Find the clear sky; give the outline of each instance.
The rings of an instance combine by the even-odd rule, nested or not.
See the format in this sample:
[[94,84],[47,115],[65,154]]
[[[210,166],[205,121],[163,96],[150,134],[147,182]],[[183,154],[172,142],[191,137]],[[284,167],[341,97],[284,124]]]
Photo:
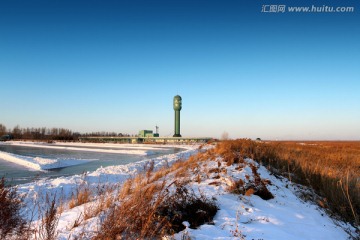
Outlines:
[[[173,97],[178,94],[182,96],[183,106],[181,113],[181,132],[183,136],[200,136],[219,137],[226,131],[231,138],[294,139],[340,139],[347,140],[360,139],[360,1],[344,0],[327,1],[315,0],[143,0],[112,1],[88,0],[84,1],[72,0],[0,0],[0,122],[9,128],[19,125],[23,127],[61,127],[81,132],[110,131],[135,134],[142,129],[153,129],[158,125],[161,136],[173,135],[174,127]],[[280,5],[291,6],[348,6],[356,8],[353,13],[281,13],[261,12],[263,5]]]

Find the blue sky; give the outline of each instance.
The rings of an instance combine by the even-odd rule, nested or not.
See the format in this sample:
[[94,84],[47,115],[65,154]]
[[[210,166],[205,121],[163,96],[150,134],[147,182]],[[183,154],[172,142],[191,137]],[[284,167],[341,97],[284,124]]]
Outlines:
[[[110,131],[135,134],[142,129],[154,129],[158,124],[161,136],[173,135],[174,116],[172,105],[173,96],[180,94],[183,99],[183,108],[181,112],[181,132],[183,136],[200,136],[221,137],[223,132],[228,132],[231,138],[296,139],[360,139],[360,7],[359,1],[271,0],[222,1],[218,0],[126,1],[90,1],[30,0],[26,1],[0,0],[0,86],[2,99],[0,103],[0,122],[9,128],[19,125],[23,127],[62,127],[81,132]],[[261,7],[266,4],[283,4],[289,6],[355,6],[355,13],[261,13]]]

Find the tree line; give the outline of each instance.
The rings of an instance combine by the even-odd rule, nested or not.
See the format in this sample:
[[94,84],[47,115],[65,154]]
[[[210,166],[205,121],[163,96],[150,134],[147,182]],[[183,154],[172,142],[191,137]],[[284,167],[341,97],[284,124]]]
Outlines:
[[4,135],[10,135],[13,139],[36,140],[54,140],[73,141],[77,141],[81,137],[96,137],[103,136],[107,137],[126,136],[130,136],[129,134],[125,134],[112,132],[104,132],[106,131],[98,132],[84,133],[74,132],[68,129],[62,128],[48,128],[44,127],[38,128],[22,128],[18,125],[11,129],[7,129],[5,125],[0,124],[0,137]]

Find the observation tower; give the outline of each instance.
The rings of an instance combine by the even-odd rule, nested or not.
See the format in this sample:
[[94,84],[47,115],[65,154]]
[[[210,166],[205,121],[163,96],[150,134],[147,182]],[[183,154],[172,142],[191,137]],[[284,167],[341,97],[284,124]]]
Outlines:
[[173,137],[181,137],[180,130],[180,111],[182,108],[182,100],[181,96],[177,95],[174,98],[173,102],[173,106],[175,113],[175,118],[174,133]]

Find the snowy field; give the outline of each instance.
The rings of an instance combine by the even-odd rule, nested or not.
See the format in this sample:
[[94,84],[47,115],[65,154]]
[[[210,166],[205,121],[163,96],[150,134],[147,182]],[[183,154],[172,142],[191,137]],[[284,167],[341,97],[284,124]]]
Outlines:
[[[252,164],[258,166],[258,172],[262,179],[267,179],[271,183],[268,188],[275,198],[268,200],[264,200],[257,196],[242,196],[229,193],[226,189],[231,183],[230,179],[247,179],[244,177],[253,175],[250,166],[245,166],[240,170],[232,166],[226,166],[226,174],[222,174],[220,178],[214,178],[210,177],[206,180],[199,183],[195,181],[190,182],[189,186],[196,192],[202,191],[206,196],[215,198],[219,208],[212,224],[206,224],[196,229],[187,228],[171,238],[182,239],[184,235],[188,236],[192,239],[235,239],[268,240],[291,239],[299,240],[308,239],[329,239],[340,240],[351,239],[349,235],[356,236],[355,229],[349,224],[332,219],[314,203],[301,200],[298,196],[307,190],[282,178],[271,175],[266,169],[250,159],[246,159],[247,164]],[[124,181],[140,172],[142,172],[149,163],[153,162],[155,170],[172,164],[180,159],[186,159],[198,152],[198,146],[180,146],[185,147],[184,151],[125,165],[100,168],[95,171],[69,177],[62,177],[54,179],[41,180],[31,183],[18,186],[18,192],[25,196],[26,207],[25,212],[28,219],[33,219],[36,226],[37,222],[39,202],[44,202],[47,194],[51,197],[56,195],[57,199],[64,201],[69,200],[72,194],[81,186],[86,186],[96,192],[100,187],[120,186]],[[57,228],[59,240],[76,239],[85,232],[87,236],[91,236],[94,232],[98,231],[102,218],[98,217],[82,220],[83,212],[88,203],[71,209],[65,208],[61,214]],[[131,148],[135,151],[140,147],[149,151],[160,148],[165,146],[151,145],[142,146],[130,145],[126,148]],[[200,166],[199,172],[206,172],[208,168],[217,167],[217,162],[210,162],[204,166]],[[94,144],[88,144],[86,146],[103,148],[104,145]],[[78,219],[82,223],[78,226],[73,227]],[[120,146],[105,145],[107,147],[113,149]],[[65,146],[61,143],[54,146],[68,147],[68,142]],[[80,144],[72,144],[74,148],[78,148]]]

